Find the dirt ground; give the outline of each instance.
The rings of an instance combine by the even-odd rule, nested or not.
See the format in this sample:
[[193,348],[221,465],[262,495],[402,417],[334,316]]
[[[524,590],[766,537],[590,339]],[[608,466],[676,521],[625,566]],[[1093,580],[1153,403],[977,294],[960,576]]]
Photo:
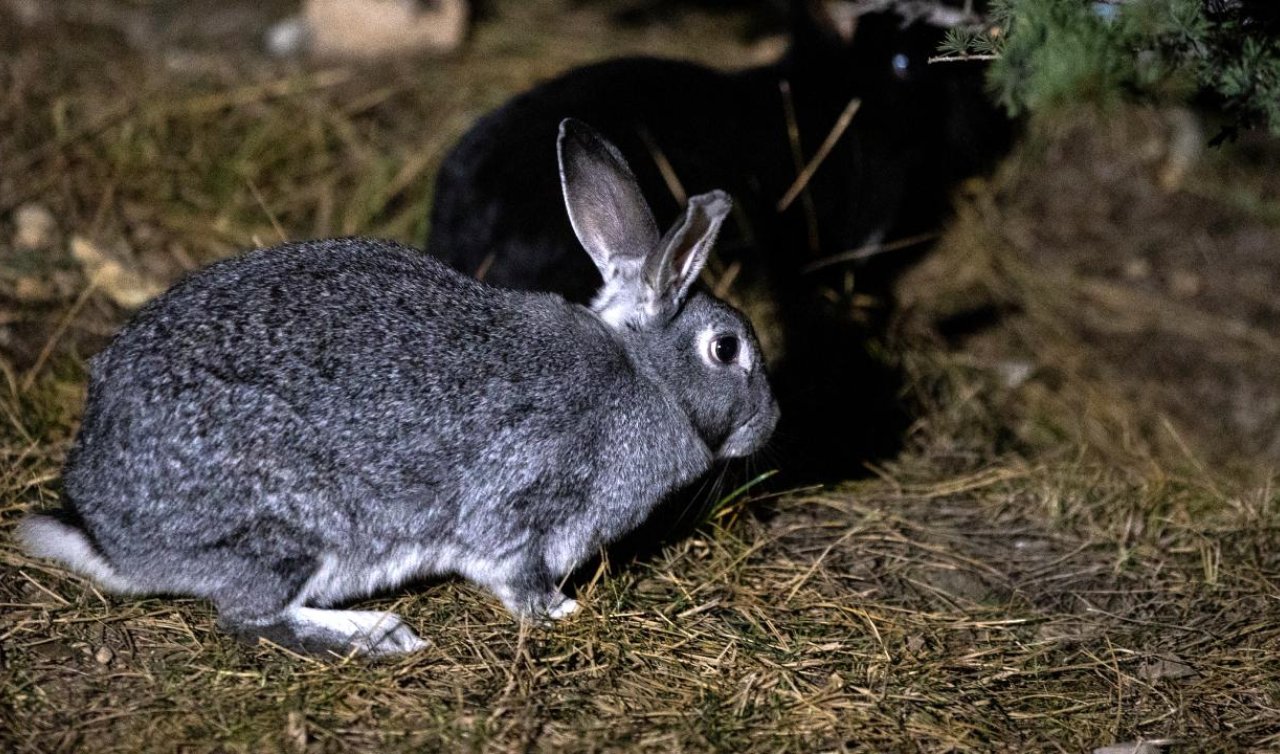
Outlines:
[[743,41],[754,19],[693,11],[678,22],[615,26],[610,3],[494,2],[455,56],[364,65],[272,61],[257,52],[258,29],[289,11],[289,2],[209,4],[229,25],[195,25],[170,2],[66,3],[67,15],[19,24],[20,1],[0,4],[0,465],[0,749],[7,751],[480,751],[1261,752],[1280,748],[1280,350],[1280,142],[1258,135],[1212,150],[1213,118],[1171,107],[1068,112],[1037,119],[995,175],[960,187],[955,216],[934,250],[900,277],[887,330],[866,346],[896,368],[911,421],[896,456],[867,460],[840,485],[775,489],[722,498],[699,530],[638,561],[605,563],[578,586],[583,613],[552,628],[520,626],[478,588],[445,580],[366,602],[402,614],[433,646],[409,658],[379,664],[302,658],[271,645],[245,646],[215,631],[210,605],[195,600],[116,598],[18,550],[9,533],[23,510],[57,505],[59,468],[82,407],[86,362],[140,301],[200,264],[279,239],[362,233],[420,241],[435,168],[452,142],[479,115],[530,83],[587,60],[641,50],[735,67],[770,57],[776,40]]

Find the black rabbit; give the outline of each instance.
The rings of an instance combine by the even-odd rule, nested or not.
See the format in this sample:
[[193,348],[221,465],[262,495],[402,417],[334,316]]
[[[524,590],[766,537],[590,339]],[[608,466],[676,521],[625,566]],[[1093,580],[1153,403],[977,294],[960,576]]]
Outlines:
[[423,643],[396,615],[327,608],[427,574],[458,573],[491,589],[514,614],[559,619],[577,606],[558,589],[562,578],[605,544],[634,529],[664,497],[704,474],[716,460],[749,455],[769,437],[778,416],[752,330],[742,316],[694,284],[731,203],[718,191],[691,198],[683,218],[663,237],[622,157],[587,126],[566,120],[559,140],[564,201],[583,247],[608,278],[591,310],[552,294],[505,291],[467,278],[413,249],[361,238],[308,242],[249,253],[194,274],[151,303],[94,359],[84,422],[66,466],[64,515],[31,515],[18,531],[31,553],[56,558],[115,592],[190,594],[214,600],[223,626],[248,637],[265,636],[301,649],[393,653],[415,650]]
[[[649,58],[614,60],[574,70],[537,87],[480,119],[447,157],[437,178],[428,250],[462,271],[507,288],[555,291],[586,302],[601,283],[597,271],[578,254],[572,228],[545,195],[552,183],[546,172],[556,157],[545,145],[563,116],[582,118],[598,126],[626,154],[660,221],[667,222],[681,211],[682,196],[720,187],[735,197],[735,223],[729,224],[716,253],[723,268],[737,262],[739,288],[766,294],[738,297],[741,305],[752,298],[768,301],[768,315],[754,317],[767,352],[779,363],[778,391],[796,462],[824,475],[845,474],[867,446],[891,438],[892,384],[860,350],[861,329],[850,324],[842,305],[830,303],[828,291],[842,289],[847,266],[825,274],[802,273],[803,268],[824,256],[933,229],[954,179],[972,172],[1002,143],[1008,126],[982,95],[980,70],[968,65],[929,66],[944,32],[927,18],[890,7],[837,23],[819,2],[794,2],[790,51],[774,65],[728,73],[687,62]],[[804,157],[811,157],[854,98],[862,101],[850,126],[813,175],[807,194],[780,213],[777,206],[798,175],[782,86],[788,86]],[[876,269],[858,269],[869,280]]]

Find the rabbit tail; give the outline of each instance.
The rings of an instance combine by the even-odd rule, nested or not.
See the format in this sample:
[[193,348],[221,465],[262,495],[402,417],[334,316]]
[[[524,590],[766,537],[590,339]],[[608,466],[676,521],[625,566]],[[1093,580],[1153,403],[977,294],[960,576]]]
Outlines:
[[30,555],[53,560],[78,573],[90,578],[111,592],[124,594],[144,591],[119,574],[97,549],[83,528],[46,514],[29,514],[18,524],[16,537]]

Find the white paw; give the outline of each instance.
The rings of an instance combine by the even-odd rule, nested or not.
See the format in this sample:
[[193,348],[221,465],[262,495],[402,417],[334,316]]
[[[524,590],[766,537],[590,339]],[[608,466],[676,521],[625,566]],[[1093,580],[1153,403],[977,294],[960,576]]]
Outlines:
[[579,609],[579,604],[576,600],[566,597],[558,604],[550,608],[547,613],[548,617],[554,620],[562,619],[571,615]]
[[299,608],[294,617],[306,626],[346,637],[347,644],[361,654],[384,656],[418,651],[429,645],[423,640],[397,616],[388,612],[368,611],[328,610],[309,608]]
[[397,625],[375,639],[370,638],[361,649],[362,653],[381,656],[412,653],[427,648],[430,644],[421,638],[411,629],[397,618]]

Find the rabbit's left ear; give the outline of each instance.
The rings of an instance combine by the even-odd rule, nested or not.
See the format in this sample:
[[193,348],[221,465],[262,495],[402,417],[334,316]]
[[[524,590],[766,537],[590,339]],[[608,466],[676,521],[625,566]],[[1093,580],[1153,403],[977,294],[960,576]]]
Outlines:
[[646,258],[644,280],[650,299],[661,307],[679,308],[706,262],[721,226],[731,210],[732,202],[725,192],[716,190],[690,198],[682,217]]
[[625,268],[636,268],[659,240],[657,225],[631,170],[618,150],[590,127],[580,121],[568,118],[561,122],[557,146],[563,195],[571,224],[577,237],[607,282]]

